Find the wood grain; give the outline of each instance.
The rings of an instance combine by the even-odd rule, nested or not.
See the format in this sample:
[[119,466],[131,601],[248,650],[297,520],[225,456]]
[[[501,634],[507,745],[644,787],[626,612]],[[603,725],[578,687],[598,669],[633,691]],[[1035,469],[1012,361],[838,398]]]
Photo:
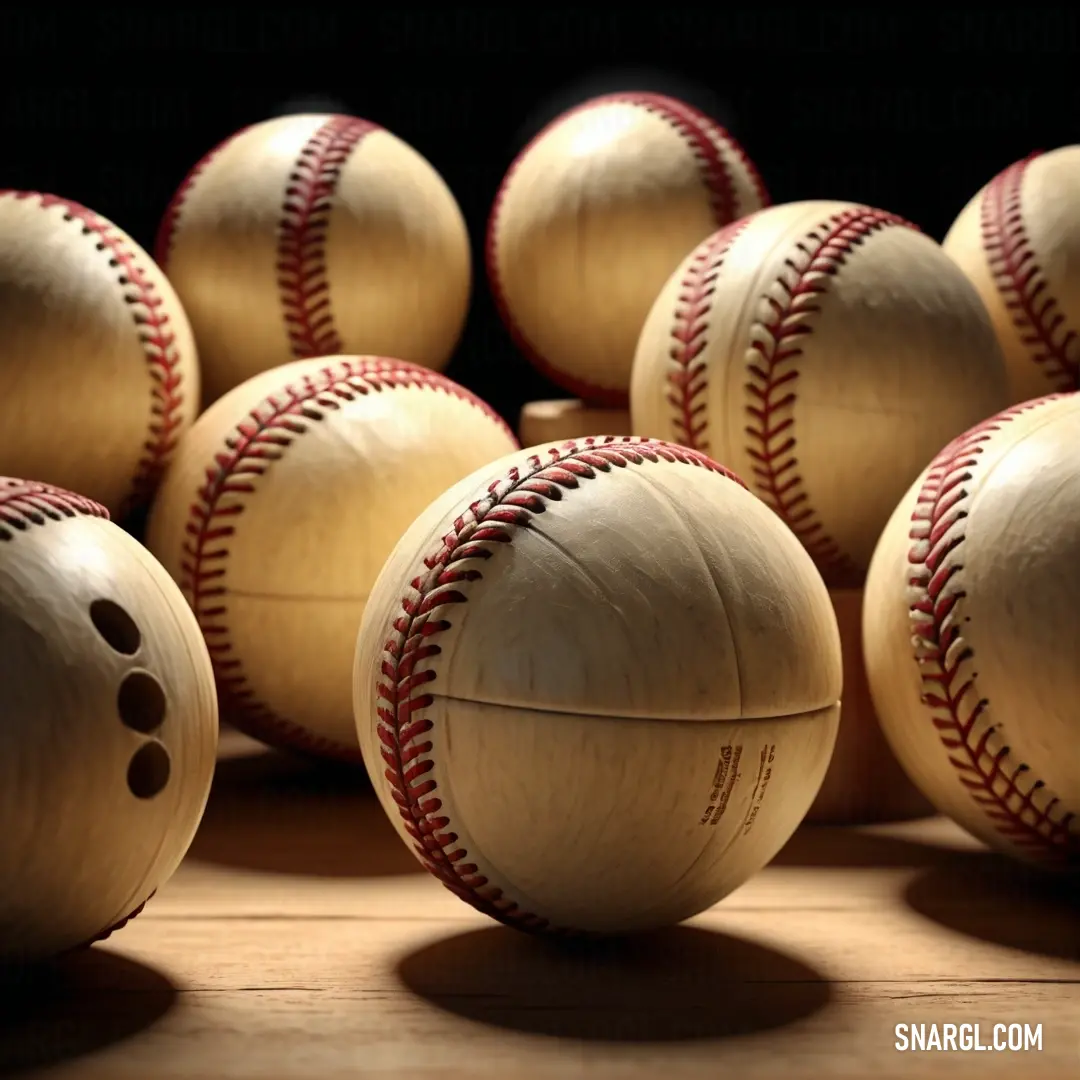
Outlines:
[[[679,928],[630,941],[566,947],[501,928],[465,906],[420,869],[383,815],[364,777],[279,758],[226,731],[214,794],[195,844],[177,875],[140,917],[108,943],[35,975],[9,973],[0,1028],[0,1075],[106,1080],[185,1080],[395,1077],[448,1080],[484,1078],[773,1076],[988,1077],[1022,1073],[1029,1080],[1074,1076],[1080,1060],[1080,912],[1068,888],[989,852],[942,818],[850,829],[819,827],[801,830],[772,865],[715,908]],[[1023,1053],[899,1053],[892,1044],[899,1023],[1042,1023],[1043,1051]]]

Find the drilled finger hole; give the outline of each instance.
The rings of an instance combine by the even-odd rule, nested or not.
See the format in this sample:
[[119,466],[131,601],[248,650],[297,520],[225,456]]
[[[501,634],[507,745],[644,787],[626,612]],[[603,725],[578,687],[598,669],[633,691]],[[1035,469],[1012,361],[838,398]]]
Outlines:
[[125,655],[132,655],[138,651],[141,643],[141,634],[137,625],[130,615],[121,607],[113,601],[102,599],[91,602],[90,615],[93,624],[101,636],[113,650]]
[[133,671],[122,682],[119,690],[117,705],[122,724],[133,730],[145,734],[150,734],[164,722],[167,705],[165,693],[161,685],[151,674],[141,671]]
[[164,790],[170,778],[171,764],[168,752],[161,743],[153,741],[145,744],[133,755],[128,768],[128,785],[133,795],[137,798],[146,800],[154,797]]

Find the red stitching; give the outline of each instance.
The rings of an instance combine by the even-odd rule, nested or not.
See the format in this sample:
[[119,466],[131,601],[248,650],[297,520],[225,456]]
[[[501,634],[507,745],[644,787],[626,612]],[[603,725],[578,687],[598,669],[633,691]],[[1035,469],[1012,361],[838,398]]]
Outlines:
[[602,387],[563,372],[551,364],[526,337],[514,319],[498,272],[496,247],[499,220],[510,185],[521,164],[537,143],[555,127],[575,115],[600,105],[619,102],[636,105],[668,122],[687,144],[698,163],[718,228],[725,226],[741,215],[730,173],[717,144],[734,154],[747,170],[761,206],[769,205],[770,199],[760,175],[743,148],[727,131],[704,114],[684,103],[664,95],[642,92],[620,92],[590,99],[561,114],[530,141],[512,162],[496,194],[488,221],[484,250],[486,271],[492,296],[499,314],[516,348],[546,377],[578,397],[598,404],[616,407],[627,405],[627,392]]
[[701,358],[708,341],[706,336],[717,277],[730,248],[751,219],[745,218],[721,229],[695,250],[681,282],[671,335],[673,341],[668,355],[676,366],[669,371],[667,400],[674,410],[673,425],[678,441],[689,448],[709,453],[707,402],[705,396],[708,385],[707,365]]
[[752,460],[755,485],[764,501],[786,522],[833,584],[860,578],[857,569],[824,527],[811,505],[798,470],[797,443],[792,412],[797,396],[795,388],[800,372],[795,362],[804,354],[798,340],[813,332],[812,316],[820,312],[820,299],[827,293],[830,281],[868,236],[888,226],[915,227],[898,216],[866,207],[856,207],[834,214],[799,240],[775,280],[774,290],[762,296],[768,315],[752,324],[745,389],[752,402],[746,406],[748,422],[744,430],[750,441],[747,452]]
[[109,266],[115,270],[124,301],[131,311],[152,380],[149,434],[129,489],[117,516],[122,519],[137,507],[149,501],[175,448],[183,421],[181,412],[184,402],[182,388],[181,359],[162,297],[139,264],[141,257],[112,232],[116,227],[79,204],[48,194],[11,190],[0,192],[20,200],[39,199],[42,208],[60,207],[65,210],[64,221],[80,223],[84,236],[95,236],[97,249],[108,256]]
[[[647,112],[667,121],[686,142],[697,162],[717,225],[725,225],[739,217],[736,193],[730,172],[717,143],[737,145],[728,133],[703,113],[676,99],[659,94],[644,92],[627,92],[602,96],[587,104],[591,106],[621,102],[639,106]],[[755,188],[760,191],[765,190],[759,176],[755,182]]]
[[[332,115],[310,136],[290,171],[283,198],[275,266],[287,334],[295,358],[308,358],[338,354],[345,348],[334,328],[325,260],[325,240],[334,196],[344,165],[365,135],[382,129],[370,121],[344,115]],[[174,195],[160,226],[155,247],[155,259],[164,267],[171,252],[184,202],[200,175],[227,145],[259,125],[249,125],[215,147],[195,165]]]
[[[356,397],[395,388],[418,387],[451,395],[473,405],[504,430],[514,446],[518,445],[508,426],[492,408],[468,391],[431,370],[400,361],[375,357],[342,359],[267,397],[226,437],[191,505],[185,533],[180,579],[207,642],[220,694],[232,708],[234,722],[254,737],[271,744],[355,763],[361,762],[359,750],[310,733],[279,716],[257,698],[240,659],[234,655],[227,622],[227,571],[234,517],[244,511],[244,498],[256,491],[255,483],[301,434]],[[230,506],[220,506],[223,496],[236,497]]]
[[221,142],[204,155],[188,172],[170,200],[156,234],[153,252],[154,261],[164,270],[171,254],[184,204],[196,181],[216,157],[228,146],[242,135],[251,130],[254,125],[246,125]]
[[379,127],[368,121],[344,115],[334,115],[313,133],[301,151],[289,177],[280,221],[276,268],[286,328],[294,356],[300,358],[336,355],[346,350],[333,324],[324,247],[334,195],[344,166],[360,141]]
[[85,497],[48,484],[11,478],[0,477],[0,542],[14,540],[19,533],[25,533],[33,526],[39,526],[79,515],[110,519],[108,509]]
[[[953,441],[933,461],[922,485],[911,517],[908,583],[917,596],[910,608],[910,626],[923,689],[921,701],[930,709],[932,722],[961,783],[998,832],[1013,845],[1036,858],[1071,861],[1080,856],[1080,838],[1069,829],[1075,814],[1061,811],[1058,797],[1051,797],[1042,811],[1035,806],[1033,797],[1046,786],[1025,764],[1014,765],[1009,745],[996,746],[998,725],[992,723],[977,737],[975,726],[991,706],[978,692],[973,650],[962,636],[963,619],[956,606],[966,595],[959,574],[964,568],[957,556],[966,538],[964,529],[970,494],[966,486],[975,475],[985,445],[1015,417],[1066,395],[1055,394],[1005,410]],[[1020,785],[1029,780],[1026,792]]]
[[652,439],[612,436],[571,441],[533,456],[488,487],[488,494],[459,515],[435,552],[423,559],[425,569],[410,583],[414,594],[401,599],[402,614],[393,622],[393,635],[386,641],[377,692],[378,732],[385,776],[416,855],[428,871],[460,898],[500,922],[529,930],[568,933],[522,908],[491,883],[461,845],[436,791],[432,742],[423,738],[435,725],[423,712],[435,702],[429,686],[438,673],[431,667],[418,671],[419,664],[441,654],[434,637],[453,625],[446,616],[446,606],[468,602],[468,585],[483,579],[475,563],[493,556],[493,545],[512,543],[516,530],[529,527],[531,519],[587,481],[618,468],[664,461],[707,469],[746,487],[736,475],[694,450]]
[[1027,166],[1042,154],[1037,152],[1005,169],[988,184],[980,208],[982,239],[992,275],[1021,341],[1030,351],[1032,361],[1041,366],[1043,373],[1056,391],[1071,391],[1080,386],[1080,356],[1069,355],[1076,352],[1077,332],[1066,324],[1066,317],[1049,288],[1028,235],[1023,217],[1022,186]]
[[106,940],[114,934],[121,930],[134,919],[141,914],[148,903],[155,897],[156,889],[129,914],[88,940],[65,951],[69,954],[83,951],[98,943]]
[[716,138],[725,142],[728,148],[740,162],[747,173],[754,190],[760,209],[764,209],[772,205],[772,200],[760,172],[741,143],[733,139],[726,130],[714,122],[705,118],[711,130]]

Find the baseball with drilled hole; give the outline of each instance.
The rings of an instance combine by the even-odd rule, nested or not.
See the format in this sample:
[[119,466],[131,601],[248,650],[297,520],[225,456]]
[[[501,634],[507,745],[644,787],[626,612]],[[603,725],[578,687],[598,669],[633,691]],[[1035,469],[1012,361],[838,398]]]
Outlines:
[[146,507],[180,437],[198,413],[201,376],[190,324],[171,285],[143,249],[113,223],[77,203],[47,193],[0,191],[0,472],[24,476],[79,492],[104,505],[118,520]]
[[82,496],[42,483],[0,477],[0,683],[4,691],[0,718],[0,882],[0,963],[43,959],[100,940],[126,924],[171,876],[188,850],[203,814],[214,773],[218,734],[217,701],[209,655],[198,626],[180,590],[152,555],[110,520],[106,508]]
[[800,543],[735,476],[697,452],[658,441],[610,437],[521,450],[480,469],[436,499],[405,532],[378,577],[361,624],[355,660],[354,697],[358,732],[373,786],[400,836],[429,871],[462,900],[503,923],[529,931],[622,933],[673,924],[702,911],[743,883],[774,856],[803,818],[827,769],[837,729],[842,664],[836,623],[822,579]]
[[600,434],[623,435],[631,433],[629,410],[591,406],[577,399],[529,401],[522,407],[519,417],[518,431],[519,441],[525,447]]
[[296,361],[254,377],[229,392],[204,413],[182,445],[153,506],[145,541],[183,589],[205,636],[214,665],[224,715],[249,735],[277,747],[353,762],[360,758],[351,701],[351,670],[357,630],[373,582],[395,542],[425,505],[455,482],[518,445],[508,426],[484,402],[442,375],[417,365],[384,358],[343,356]]
[[1048,868],[1080,868],[1080,726],[1076,706],[1080,691],[1075,649],[1080,632],[1080,471],[1075,452],[1075,435],[1080,419],[1080,397],[1051,395],[1003,411],[950,442],[913,483],[891,517],[874,554],[867,580],[864,619],[864,646],[870,687],[882,726],[903,766],[935,805],[985,843],[1008,854]]
[[643,322],[660,287],[690,249],[721,226],[769,203],[760,175],[736,140],[719,124],[685,103],[661,94],[628,92],[592,98],[555,119],[515,159],[502,183],[489,219],[486,254],[488,281],[503,320],[519,348],[540,371],[565,390],[593,404],[626,407],[634,348]]
[[471,255],[465,222],[453,194],[437,171],[418,151],[374,122],[342,114],[297,114],[267,120],[242,129],[209,152],[180,185],[162,221],[154,251],[188,310],[203,361],[205,401],[210,402],[255,374],[296,359],[353,353],[395,356],[440,371],[446,366],[462,331],[471,292]]
[[1021,402],[1054,392],[1080,389],[1080,146],[1068,146],[1046,153],[1036,153],[1010,165],[984,186],[965,207],[944,238],[943,248],[970,277],[988,309],[1005,354],[1010,380],[1011,402]]
[[738,472],[804,543],[831,587],[860,587],[878,535],[903,492],[942,444],[1008,404],[1004,360],[987,313],[974,288],[936,242],[894,214],[856,204],[831,201],[806,201],[770,207],[713,234],[688,255],[661,290],[643,327],[634,362],[630,416],[634,434],[669,439],[702,451]]

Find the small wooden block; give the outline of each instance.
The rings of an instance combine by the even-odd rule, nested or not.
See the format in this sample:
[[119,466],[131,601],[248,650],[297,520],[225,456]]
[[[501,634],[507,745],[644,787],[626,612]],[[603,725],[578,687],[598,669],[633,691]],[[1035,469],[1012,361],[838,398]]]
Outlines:
[[629,435],[631,431],[629,410],[612,409],[589,406],[578,399],[531,401],[522,407],[519,423],[519,438],[523,447],[600,435]]
[[906,820],[936,813],[931,805],[908,778],[893,754],[880,727],[870,696],[862,650],[863,589],[831,589],[830,594],[840,629],[844,682],[839,730],[833,758],[819,793],[806,818],[807,823],[843,825]]

